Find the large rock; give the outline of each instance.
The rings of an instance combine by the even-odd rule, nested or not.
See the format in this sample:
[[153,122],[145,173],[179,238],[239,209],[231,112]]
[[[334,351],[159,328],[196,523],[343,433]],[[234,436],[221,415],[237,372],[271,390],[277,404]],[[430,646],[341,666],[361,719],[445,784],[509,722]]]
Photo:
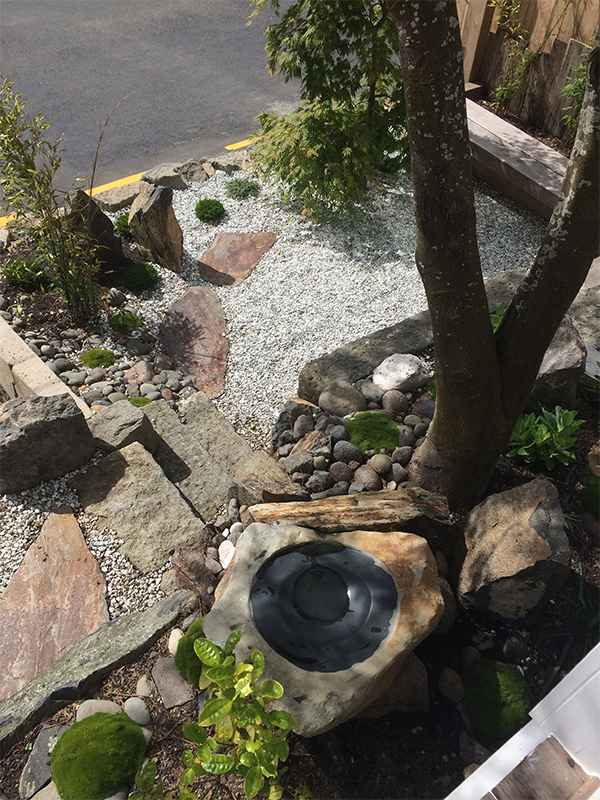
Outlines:
[[201,517],[207,522],[213,519],[228,499],[233,485],[233,479],[215,460],[195,436],[189,426],[183,426],[176,413],[163,401],[156,401],[144,408],[144,414],[157,436],[158,444],[153,455],[170,481],[175,485]]
[[394,353],[375,368],[373,375],[373,382],[385,391],[394,390],[405,392],[418,388],[428,381],[430,375],[422,361],[415,355],[404,353]]
[[402,663],[399,670],[389,687],[370,705],[363,710],[358,716],[362,718],[377,718],[392,713],[427,713],[429,709],[429,691],[427,670],[425,666],[412,651]]
[[200,275],[209,282],[220,286],[235,286],[242,282],[252,271],[257,265],[262,257],[273,245],[276,239],[276,234],[267,232],[249,233],[239,233],[228,232],[218,234],[210,246],[198,262],[198,267]]
[[570,553],[568,540],[564,531],[564,519],[556,488],[546,479],[538,478],[524,485],[489,497],[469,513],[465,525],[465,539],[467,553],[459,579],[459,598],[463,606],[492,618],[524,625],[534,624],[539,618],[547,602],[564,583],[568,576]]
[[47,668],[71,647],[96,630],[108,619],[105,582],[97,564],[87,547],[80,529],[69,507],[64,506],[51,513],[44,524],[38,537],[28,550],[15,574],[11,578],[0,599],[0,700],[10,697],[21,689],[34,677]]
[[160,329],[160,338],[165,352],[175,360],[178,365],[193,376],[195,387],[213,398],[219,397],[225,389],[226,362],[229,350],[226,319],[217,295],[213,290],[202,286],[193,286],[171,305],[166,314]]
[[324,534],[334,534],[355,530],[389,531],[400,530],[420,535],[431,541],[444,536],[450,529],[448,518],[449,511],[444,497],[419,488],[409,488],[391,491],[367,492],[351,496],[332,497],[308,503],[267,503],[250,507],[244,518],[246,524],[253,521],[271,524],[283,519],[291,523],[316,530]]
[[116,212],[128,206],[130,206],[141,190],[147,186],[146,182],[140,180],[121,186],[115,187],[94,195],[94,199],[98,205],[103,211]]
[[115,234],[113,224],[109,217],[102,211],[94,199],[81,189],[77,189],[71,195],[71,208],[69,216],[74,220],[77,227],[90,232],[92,240],[98,245],[96,255],[100,264],[99,273],[100,277],[122,271],[130,262],[123,253],[121,238]]
[[78,491],[81,503],[87,512],[99,517],[106,526],[112,528],[125,541],[119,550],[143,573],[150,572],[164,565],[177,547],[193,546],[204,531],[203,525],[187,504],[175,486],[167,479],[159,466],[141,444],[135,442],[101,459],[98,465],[72,479],[70,484]]
[[17,398],[4,403],[0,409],[0,494],[11,493],[30,488],[44,481],[59,477],[86,464],[95,452],[94,440],[82,413],[72,396],[64,394],[52,396],[29,396]]
[[159,443],[158,436],[154,430],[150,421],[141,409],[128,402],[118,402],[111,406],[104,407],[89,420],[88,424],[98,448],[110,452],[120,449],[134,442],[140,442],[151,454],[155,451]]
[[180,171],[180,165],[173,163],[163,163],[145,172],[142,177],[142,180],[154,185],[180,190],[184,190],[188,188],[188,184],[184,178]]
[[149,257],[160,265],[177,273],[182,272],[183,234],[175,216],[172,205],[173,190],[162,186],[155,187],[149,183],[145,188],[140,191],[133,202],[129,214],[129,227],[135,242],[149,253]]
[[[216,591],[216,603],[203,622],[206,635],[218,644],[223,644],[232,630],[239,629],[244,632],[236,651],[239,658],[245,658],[256,648],[265,656],[265,676],[280,681],[285,688],[285,695],[273,705],[293,714],[298,722],[297,732],[304,736],[312,736],[325,732],[354,716],[369,705],[389,687],[408,654],[433,630],[442,611],[442,601],[438,585],[434,558],[425,540],[411,534],[396,532],[387,533],[356,531],[325,538],[309,529],[283,524],[269,526],[256,523],[248,527],[238,541],[233,562]],[[369,555],[387,568],[395,588],[395,605],[402,613],[392,613],[387,633],[372,654],[347,668],[330,671],[312,671],[296,666],[273,649],[256,629],[250,601],[251,588],[258,569],[276,552],[290,546],[309,542],[341,544]],[[352,649],[355,635],[348,633],[339,646]]]
[[74,646],[49,668],[31,681],[20,691],[11,698],[0,702],[0,753],[9,752],[14,743],[35,727],[38,722],[89,693],[106,675],[124,665],[135,662],[144,653],[174,624],[182,613],[193,606],[195,599],[191,592],[182,590],[156,603],[151,609],[123,616],[116,620],[102,625],[98,630]]
[[571,319],[567,316],[562,321],[544,356],[527,406],[528,410],[537,410],[539,405],[552,409],[557,405],[571,407],[575,402],[578,382],[585,371],[587,351],[585,345]]
[[255,451],[252,456],[239,467],[234,476],[237,496],[240,505],[250,505],[266,502],[281,502],[303,500],[309,500],[309,494],[298,484],[292,481],[269,455],[263,451]]

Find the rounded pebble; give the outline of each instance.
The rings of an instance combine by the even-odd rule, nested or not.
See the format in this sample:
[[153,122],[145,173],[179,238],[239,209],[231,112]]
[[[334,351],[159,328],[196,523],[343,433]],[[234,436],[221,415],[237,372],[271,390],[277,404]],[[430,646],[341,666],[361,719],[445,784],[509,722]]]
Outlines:
[[146,725],[150,722],[151,717],[146,704],[142,698],[138,697],[129,697],[124,704],[124,710],[128,717],[139,725]]

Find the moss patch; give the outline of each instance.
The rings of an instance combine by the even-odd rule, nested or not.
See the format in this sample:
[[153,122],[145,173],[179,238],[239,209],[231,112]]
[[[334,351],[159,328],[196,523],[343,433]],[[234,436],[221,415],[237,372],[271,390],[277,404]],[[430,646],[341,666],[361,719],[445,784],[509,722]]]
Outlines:
[[182,677],[192,685],[197,688],[202,670],[202,663],[196,654],[194,648],[195,639],[204,637],[202,622],[199,618],[192,623],[183,637],[179,640],[175,657],[175,664]]
[[110,318],[109,323],[112,329],[121,333],[130,333],[138,327],[140,327],[143,323],[142,319],[136,314],[130,311],[121,311]]
[[364,453],[371,449],[377,452],[383,448],[392,451],[398,446],[398,428],[395,422],[385,414],[367,411],[358,413],[354,418],[347,421],[345,425],[350,441]]
[[61,800],[103,800],[134,780],[136,772],[141,766],[145,752],[145,741],[141,728],[123,713],[111,714],[99,712],[73,724],[61,737],[52,752],[51,765],[51,774]]
[[465,673],[464,680],[466,693],[465,704],[479,731],[492,742],[500,744],[508,739],[529,721],[528,713],[532,706],[530,692],[524,677],[517,667],[506,663],[489,660],[482,660],[472,665]]
[[130,402],[137,407],[141,407],[147,405],[152,402],[148,397],[141,396],[143,397],[131,397],[125,398]]
[[115,361],[116,356],[112,351],[104,349],[93,348],[81,354],[81,360],[84,365],[91,368],[111,366]]

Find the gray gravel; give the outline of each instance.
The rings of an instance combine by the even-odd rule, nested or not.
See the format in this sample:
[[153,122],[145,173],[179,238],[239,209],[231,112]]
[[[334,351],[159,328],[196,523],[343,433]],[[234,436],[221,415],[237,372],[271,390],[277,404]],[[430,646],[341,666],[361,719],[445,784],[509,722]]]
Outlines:
[[[165,310],[192,284],[205,284],[194,265],[219,232],[272,231],[279,237],[249,278],[239,286],[216,288],[227,317],[230,348],[226,391],[216,405],[255,446],[268,446],[271,427],[284,403],[296,394],[299,372],[306,362],[345,343],[425,309],[424,292],[414,262],[415,233],[410,179],[403,175],[383,178],[368,194],[363,207],[354,217],[348,216],[336,224],[318,225],[280,202],[275,185],[265,183],[258,198],[236,201],[226,196],[225,189],[229,178],[221,171],[212,180],[175,193],[174,208],[184,234],[185,260],[181,276],[158,267],[163,280],[157,289],[139,297],[128,295],[127,304],[137,309],[155,335]],[[50,510],[63,503],[73,506],[87,542],[107,579],[111,617],[149,606],[162,596],[159,586],[162,571],[143,577],[117,552],[121,542],[113,531],[99,528],[97,519],[83,513],[63,478],[22,493],[0,497],[0,593],[16,569],[27,547],[35,540]],[[476,197],[481,258],[486,279],[505,271],[529,266],[544,233],[545,222],[488,189],[481,187]],[[194,214],[194,206],[200,197],[220,198],[229,213],[217,227],[199,222]],[[108,326],[104,326],[105,347],[113,344]]]

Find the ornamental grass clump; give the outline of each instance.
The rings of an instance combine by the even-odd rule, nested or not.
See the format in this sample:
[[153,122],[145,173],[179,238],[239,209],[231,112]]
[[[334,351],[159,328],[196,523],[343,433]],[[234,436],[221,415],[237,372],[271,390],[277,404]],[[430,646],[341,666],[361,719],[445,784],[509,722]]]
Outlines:
[[105,349],[93,348],[81,354],[81,360],[84,365],[90,368],[103,367],[108,367],[115,363],[116,356],[112,351]]
[[528,713],[532,707],[530,691],[523,675],[516,666],[502,662],[490,660],[480,660],[469,667],[464,676],[465,693],[465,705],[480,733],[493,743],[500,744],[508,739],[529,721]]
[[222,203],[215,199],[206,198],[198,201],[195,207],[195,214],[198,219],[204,222],[217,222],[223,218],[226,212]]
[[143,262],[138,262],[127,268],[124,277],[124,282],[127,288],[134,292],[138,292],[156,287],[161,279],[155,267],[151,264]]
[[61,800],[103,800],[133,782],[145,756],[145,740],[141,728],[123,712],[114,714],[98,712],[72,725],[60,738],[52,751],[51,764],[51,775]]
[[350,442],[356,446],[364,453],[368,450],[380,451],[382,448],[392,452],[398,445],[398,426],[386,414],[366,411],[359,413],[344,424],[350,438]]

